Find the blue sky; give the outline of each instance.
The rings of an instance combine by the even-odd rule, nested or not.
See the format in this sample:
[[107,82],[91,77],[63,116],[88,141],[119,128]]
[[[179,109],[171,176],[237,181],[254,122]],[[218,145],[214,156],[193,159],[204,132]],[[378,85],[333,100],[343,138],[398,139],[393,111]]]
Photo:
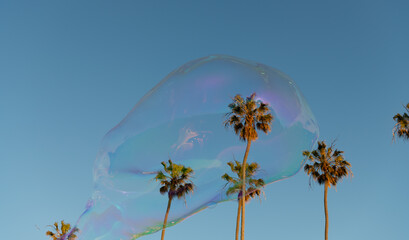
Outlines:
[[[45,239],[46,226],[62,218],[71,223],[76,221],[92,191],[92,167],[102,137],[126,115],[137,101],[171,71],[187,61],[212,54],[226,54],[263,63],[281,70],[293,78],[305,96],[319,123],[321,139],[329,141],[337,138],[337,144],[351,163],[355,177],[341,183],[336,190],[329,191],[330,239],[408,239],[409,209],[408,170],[409,142],[392,143],[393,114],[404,111],[402,105],[409,102],[409,3],[405,1],[208,1],[82,1],[16,0],[12,1],[0,1],[0,199],[0,235],[5,239]],[[261,203],[254,201],[247,207],[246,239],[320,239],[324,232],[323,189],[318,186],[309,189],[307,176],[300,172],[292,178],[269,185],[266,189],[266,200]],[[222,204],[202,212],[167,230],[166,239],[224,239],[233,238],[235,224],[236,202]],[[159,239],[159,233],[141,239]]]

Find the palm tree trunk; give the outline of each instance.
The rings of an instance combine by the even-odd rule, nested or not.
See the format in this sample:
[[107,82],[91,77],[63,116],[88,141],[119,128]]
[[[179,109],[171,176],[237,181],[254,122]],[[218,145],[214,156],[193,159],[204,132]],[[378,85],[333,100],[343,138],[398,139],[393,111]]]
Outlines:
[[167,208],[167,209],[164,220],[163,227],[162,231],[161,240],[164,240],[165,230],[167,222],[167,220],[169,212],[171,205],[171,201],[173,200],[169,197]]
[[239,236],[240,219],[241,213],[241,199],[239,199],[238,202],[238,209],[237,216],[236,227],[236,231],[235,240],[238,240]]
[[325,184],[324,197],[324,201],[325,217],[325,240],[328,240],[328,213],[327,198],[328,188],[328,184]]
[[243,159],[242,168],[243,169],[242,174],[242,192],[241,203],[242,207],[241,226],[241,240],[244,240],[244,236],[245,218],[245,206],[246,188],[245,180],[246,178],[246,165],[247,159],[251,144],[251,140],[247,140],[247,145],[245,154]]

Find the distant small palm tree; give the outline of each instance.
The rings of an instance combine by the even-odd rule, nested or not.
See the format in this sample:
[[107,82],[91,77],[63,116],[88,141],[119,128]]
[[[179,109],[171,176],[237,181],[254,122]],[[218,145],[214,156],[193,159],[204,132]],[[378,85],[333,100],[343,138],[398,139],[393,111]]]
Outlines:
[[71,232],[71,226],[69,223],[65,223],[62,219],[61,223],[61,227],[59,227],[57,222],[56,222],[52,225],[49,226],[55,229],[53,230],[56,232],[48,231],[45,234],[54,240],[60,240],[64,239],[69,240],[73,240],[77,239],[77,237],[75,233],[79,232],[79,229],[76,227],[75,226]]
[[396,122],[396,123],[393,129],[393,138],[394,140],[396,135],[401,138],[405,139],[403,140],[408,140],[409,138],[409,102],[405,107],[406,113],[400,114],[396,114],[393,118]]
[[[226,192],[227,195],[237,194],[238,198],[238,208],[236,226],[236,232],[235,239],[238,240],[239,230],[239,226],[242,207],[242,200],[241,202],[242,194],[242,182],[243,182],[241,178],[242,174],[242,164],[238,161],[226,163],[230,166],[232,172],[238,176],[236,177],[232,177],[226,173],[222,177],[222,179],[226,180],[229,187]],[[258,172],[260,167],[257,163],[254,162],[250,164],[246,164],[246,187],[248,187],[246,191],[245,201],[246,203],[250,201],[250,199],[255,198],[256,196],[260,197],[262,191],[261,189],[265,184],[263,179],[254,179],[253,176]]]
[[[268,104],[261,101],[256,101],[255,98],[256,94],[254,93],[245,100],[239,94],[234,97],[232,103],[228,105],[231,111],[226,114],[226,119],[224,123],[226,127],[232,127],[237,135],[239,135],[239,139],[247,142],[246,150],[243,159],[242,165],[246,166],[247,159],[252,141],[258,140],[258,134],[256,129],[263,131],[266,134],[271,131],[271,124],[273,120],[273,116],[270,111]],[[241,233],[241,240],[244,240],[245,212],[245,200],[243,197],[242,200]],[[242,180],[244,183],[246,176],[246,168],[242,173]],[[243,195],[246,195],[245,185],[242,185],[242,189]]]
[[169,158],[168,165],[164,162],[161,163],[164,169],[164,172],[160,171],[157,174],[154,179],[157,181],[159,181],[162,186],[160,189],[160,193],[163,195],[167,193],[168,197],[168,203],[163,225],[161,240],[165,239],[164,238],[165,230],[167,224],[167,220],[172,201],[174,197],[181,198],[185,198],[185,196],[193,191],[194,187],[193,182],[189,179],[193,176],[193,171],[190,167],[186,167],[182,165],[174,164]]
[[352,176],[351,165],[348,161],[345,160],[343,156],[343,152],[336,149],[334,150],[332,144],[328,149],[324,141],[320,141],[322,142],[318,142],[318,149],[311,152],[304,150],[303,154],[311,163],[305,165],[304,170],[310,177],[310,186],[311,184],[311,180],[317,181],[319,185],[324,185],[324,199],[325,221],[325,240],[328,240],[328,218],[327,195],[328,189],[332,186],[336,187],[337,183],[345,177]]

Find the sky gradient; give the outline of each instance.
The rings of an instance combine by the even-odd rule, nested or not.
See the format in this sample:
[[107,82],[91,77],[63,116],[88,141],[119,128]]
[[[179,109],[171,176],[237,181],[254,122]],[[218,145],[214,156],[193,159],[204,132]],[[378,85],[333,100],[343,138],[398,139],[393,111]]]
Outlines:
[[[404,111],[402,105],[409,102],[409,3],[405,1],[309,1],[196,1],[112,1],[100,0],[86,1],[0,0],[0,179],[0,236],[5,239],[46,239],[47,225],[62,219],[74,223],[82,212],[93,188],[92,175],[93,164],[102,136],[124,118],[139,99],[171,71],[190,60],[213,54],[226,54],[263,63],[283,71],[295,81],[307,100],[320,126],[320,138],[329,142],[337,138],[337,147],[345,152],[345,157],[351,162],[354,177],[343,182],[329,192],[328,197],[330,223],[329,236],[331,240],[358,239],[408,239],[409,207],[408,173],[409,142],[398,141],[392,144],[393,115]],[[310,188],[307,177],[302,171],[293,177],[267,186],[265,190],[267,199],[250,203],[247,208],[246,239],[323,239],[324,232],[323,188],[316,185]],[[166,240],[199,239],[233,239],[235,228],[236,202],[221,204],[195,215],[166,231]],[[160,232],[140,239],[159,239]]]

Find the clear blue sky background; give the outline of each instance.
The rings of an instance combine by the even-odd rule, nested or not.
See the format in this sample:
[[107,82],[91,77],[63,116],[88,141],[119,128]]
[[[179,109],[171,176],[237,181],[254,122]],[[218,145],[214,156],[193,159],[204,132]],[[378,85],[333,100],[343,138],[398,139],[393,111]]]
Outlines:
[[[182,1],[30,0],[0,1],[0,235],[2,239],[15,240],[25,239],[40,240],[45,239],[46,225],[62,219],[73,223],[81,213],[92,190],[92,166],[102,137],[124,117],[141,97],[172,70],[190,60],[212,54],[226,54],[260,62],[281,70],[293,78],[307,99],[320,125],[321,139],[329,141],[337,137],[337,145],[352,164],[355,177],[340,184],[337,190],[329,191],[330,240],[359,239],[409,239],[409,173],[409,142],[392,143],[393,114],[403,111],[402,104],[409,102],[409,1],[327,1]],[[308,176],[300,172],[295,177],[269,185],[266,189],[267,200],[261,203],[254,201],[248,206],[246,232],[247,239],[322,239],[324,231],[323,187],[308,188]],[[222,204],[202,212],[167,230],[166,240],[233,239],[235,224],[236,202]],[[159,239],[158,233],[142,239]]]

